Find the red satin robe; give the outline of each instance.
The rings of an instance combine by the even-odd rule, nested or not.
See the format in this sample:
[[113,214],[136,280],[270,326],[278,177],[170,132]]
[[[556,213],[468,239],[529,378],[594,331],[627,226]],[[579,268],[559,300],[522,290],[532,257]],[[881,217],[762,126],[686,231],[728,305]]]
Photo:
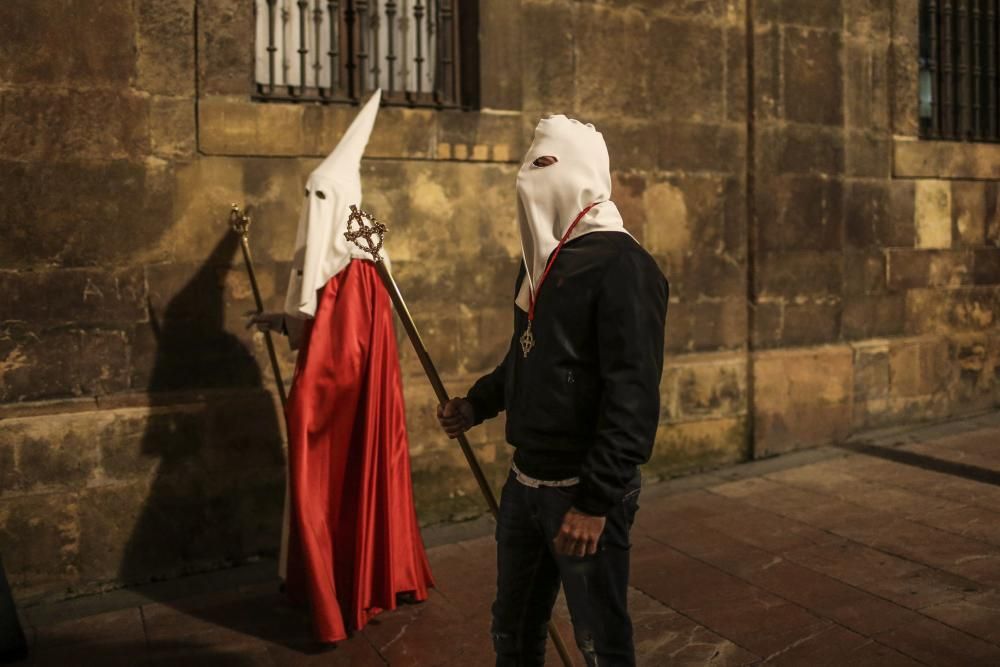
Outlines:
[[396,593],[411,591],[416,600],[425,600],[433,583],[414,508],[400,369],[389,297],[371,262],[355,259],[322,288],[314,319],[307,322],[287,405],[291,510],[285,589],[293,601],[310,606],[317,639],[330,643],[347,638],[348,631],[363,628],[376,613],[396,607]]

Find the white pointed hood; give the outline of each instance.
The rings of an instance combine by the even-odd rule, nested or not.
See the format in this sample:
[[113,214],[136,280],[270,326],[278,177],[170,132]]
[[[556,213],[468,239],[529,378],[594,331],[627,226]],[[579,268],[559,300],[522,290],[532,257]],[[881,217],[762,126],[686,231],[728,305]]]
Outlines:
[[[555,115],[541,120],[535,129],[533,141],[525,157],[517,177],[518,215],[523,257],[527,273],[515,300],[516,305],[527,312],[530,304],[530,295],[542,274],[549,256],[573,221],[588,205],[597,202],[576,226],[567,241],[595,231],[615,231],[627,233],[618,209],[611,200],[611,181],[609,155],[603,136],[590,124],[584,124],[563,115]],[[542,156],[552,156],[558,161],[548,167],[535,167],[532,162]]]
[[294,256],[285,304],[285,312],[292,317],[314,317],[317,303],[317,291],[346,266],[352,258],[371,258],[344,238],[351,204],[361,206],[362,194],[360,172],[360,163],[379,109],[381,91],[377,89],[355,118],[332,153],[310,174],[305,187],[305,197],[298,224]]

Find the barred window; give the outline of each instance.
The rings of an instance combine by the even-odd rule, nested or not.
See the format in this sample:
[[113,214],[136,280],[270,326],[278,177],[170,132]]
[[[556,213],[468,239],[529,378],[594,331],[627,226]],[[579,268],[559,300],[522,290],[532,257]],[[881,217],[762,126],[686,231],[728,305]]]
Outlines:
[[[381,86],[385,103],[443,108],[475,105],[475,92],[468,84],[463,91],[462,64],[469,68],[464,79],[467,85],[475,63],[473,20],[475,11],[459,0],[255,0],[255,99],[324,102],[356,102]],[[461,63],[463,53],[469,62]]]
[[1000,66],[1000,0],[920,0],[919,118],[921,136],[928,138],[967,141],[1000,142],[998,99],[998,70]]

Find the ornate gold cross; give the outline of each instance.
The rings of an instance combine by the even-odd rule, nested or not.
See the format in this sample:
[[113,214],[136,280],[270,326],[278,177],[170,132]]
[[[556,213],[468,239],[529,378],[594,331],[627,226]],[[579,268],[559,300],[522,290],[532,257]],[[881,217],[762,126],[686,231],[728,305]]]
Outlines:
[[[359,208],[355,205],[350,206],[351,213],[348,220],[347,229],[344,235],[347,240],[371,255],[374,261],[378,262],[382,260],[380,253],[387,230],[386,226],[378,221],[373,215]],[[352,223],[357,223],[357,230],[352,229]],[[365,245],[360,244],[359,239],[365,239]],[[366,224],[365,220],[369,221],[372,224]],[[377,236],[377,242],[372,239]]]

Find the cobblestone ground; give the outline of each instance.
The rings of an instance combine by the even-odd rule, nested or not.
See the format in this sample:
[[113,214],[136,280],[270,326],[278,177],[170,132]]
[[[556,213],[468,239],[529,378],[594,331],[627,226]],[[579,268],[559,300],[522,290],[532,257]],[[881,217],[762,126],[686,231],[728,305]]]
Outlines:
[[[1000,665],[1000,414],[923,429],[880,433],[841,447],[795,454],[646,487],[634,532],[631,603],[639,661],[643,665],[958,665]],[[430,555],[439,586],[429,601],[384,614],[365,630],[331,650],[319,651],[310,641],[306,617],[285,605],[270,576],[273,563],[126,592],[26,609],[23,614],[33,643],[30,665],[355,665],[485,665],[493,662],[487,631],[494,572],[493,544],[485,522],[478,523],[479,537],[430,547]],[[557,617],[564,637],[573,637],[561,601]],[[551,650],[548,665],[559,664]]]

